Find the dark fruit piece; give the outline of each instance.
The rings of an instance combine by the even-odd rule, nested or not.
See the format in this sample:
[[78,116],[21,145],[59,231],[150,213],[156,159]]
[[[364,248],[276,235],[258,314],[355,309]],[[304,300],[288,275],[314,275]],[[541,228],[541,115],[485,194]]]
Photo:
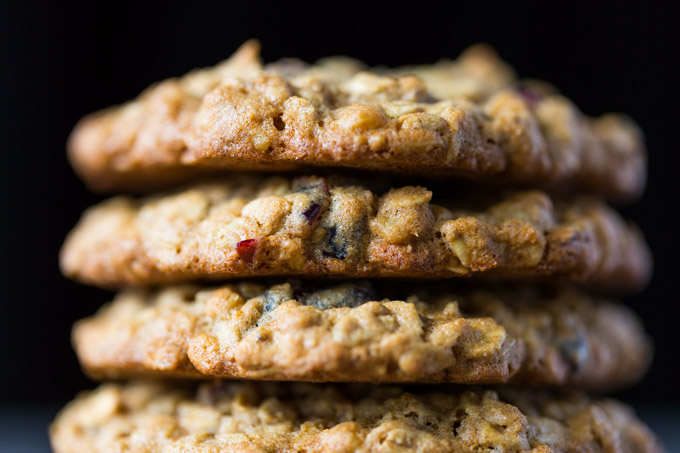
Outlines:
[[340,307],[354,308],[364,303],[375,299],[373,288],[366,282],[361,282],[363,283],[343,285],[327,289],[316,291],[305,295],[299,299],[301,303],[321,309],[337,308]]
[[275,309],[281,304],[285,302],[294,298],[293,293],[293,287],[289,284],[282,284],[271,288],[264,293],[265,304],[263,308],[265,312],[267,312]]
[[297,178],[293,183],[293,187],[297,193],[306,193],[310,198],[310,203],[302,213],[306,220],[311,224],[315,223],[321,216],[329,204],[330,188],[327,182],[324,178],[310,176]]
[[569,366],[570,370],[574,373],[578,373],[584,366],[588,359],[587,339],[583,333],[579,333],[577,338],[565,339],[560,342],[558,346],[560,354]]
[[314,202],[303,212],[303,216],[307,219],[308,222],[313,223],[318,219],[319,215],[321,212],[321,205],[318,203]]
[[323,256],[343,260],[348,256],[346,241],[341,236],[337,234],[337,229],[335,225],[326,228],[326,232],[325,245],[322,251]]

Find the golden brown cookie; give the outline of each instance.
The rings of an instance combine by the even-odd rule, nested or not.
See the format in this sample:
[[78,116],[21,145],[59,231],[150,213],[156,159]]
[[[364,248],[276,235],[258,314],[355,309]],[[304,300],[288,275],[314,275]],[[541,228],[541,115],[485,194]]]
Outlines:
[[571,102],[543,84],[517,82],[511,69],[486,47],[475,47],[463,53],[457,61],[445,61],[429,66],[369,70],[357,61],[339,58],[323,60],[312,66],[288,59],[263,68],[258,58],[259,45],[252,41],[245,44],[232,58],[216,66],[153,85],[132,102],[85,117],[76,127],[69,141],[69,153],[74,168],[94,190],[150,189],[199,174],[229,169],[289,170],[328,166],[414,173],[521,184],[525,186],[571,188],[596,192],[612,198],[629,199],[638,196],[644,187],[646,172],[646,151],[640,131],[632,121],[620,115],[609,114],[595,120],[584,116]]
[[619,216],[603,204],[587,198],[563,202],[555,201],[542,192],[531,191],[480,199],[475,193],[457,193],[454,202],[420,187],[409,186],[382,191],[370,189],[366,183],[347,182],[336,178],[303,177],[292,178],[231,177],[143,199],[116,198],[87,211],[67,240],[61,254],[61,267],[66,276],[101,286],[171,283],[200,279],[216,279],[271,275],[294,276],[393,277],[456,277],[474,275],[509,278],[524,277],[557,277],[617,291],[636,290],[645,285],[651,268],[649,252],[637,229],[624,223]]
[[664,452],[661,444],[627,406],[613,400],[589,398],[582,394],[553,395],[532,391],[486,390],[455,390],[441,387],[425,392],[405,392],[397,387],[343,386],[295,384],[216,383],[182,387],[175,385],[137,382],[125,385],[105,384],[92,392],[80,396],[59,414],[50,431],[51,442],[55,453],[133,452],[138,453],[299,452],[471,452],[490,451],[547,453],[552,452]]
[[453,295],[448,284],[432,290],[433,284],[400,285],[359,282],[333,286],[311,282],[290,282],[269,287],[248,283],[209,289],[188,286],[167,288],[159,291],[131,291],[122,293],[96,315],[75,324],[73,342],[83,368],[92,376],[103,379],[136,376],[197,376],[321,382],[448,382],[473,384],[506,383],[565,385],[601,390],[632,383],[646,371],[651,358],[651,345],[636,317],[625,307],[592,298],[573,290],[540,290],[527,288],[497,288],[493,290],[465,290]]

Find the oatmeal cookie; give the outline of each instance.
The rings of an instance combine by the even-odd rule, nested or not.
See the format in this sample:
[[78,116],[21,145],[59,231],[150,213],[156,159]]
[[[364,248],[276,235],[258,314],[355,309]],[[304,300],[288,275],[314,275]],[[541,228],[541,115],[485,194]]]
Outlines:
[[360,62],[341,58],[326,59],[312,66],[291,59],[263,67],[258,58],[259,46],[253,41],[246,43],[234,56],[213,68],[196,71],[152,86],[133,101],[86,117],[76,127],[69,141],[69,154],[74,168],[94,190],[149,189],[203,173],[228,169],[297,170],[313,167],[338,167],[392,171],[499,181],[537,188],[558,187],[597,192],[616,199],[636,198],[643,189],[646,175],[646,152],[641,133],[632,121],[621,115],[608,114],[596,119],[585,116],[569,101],[544,84],[517,81],[511,69],[486,47],[475,47],[463,53],[458,60],[417,67],[367,70]]
[[172,376],[208,376],[251,379],[348,382],[448,382],[473,384],[506,383],[565,385],[601,390],[631,383],[645,372],[651,358],[651,345],[636,317],[627,308],[600,300],[596,301],[578,291],[519,288],[462,291],[457,296],[444,288],[413,292],[414,285],[396,290],[394,283],[385,284],[361,282],[332,286],[309,282],[289,282],[268,287],[249,283],[207,289],[185,286],[168,288],[155,292],[138,290],[123,293],[93,317],[79,321],[73,330],[73,342],[82,366],[95,378],[116,378],[145,375]]
[[369,183],[348,182],[338,178],[305,177],[264,179],[256,176],[231,177],[137,200],[120,196],[87,211],[65,243],[60,262],[65,275],[100,286],[155,284],[204,279],[220,279],[251,276],[436,277],[479,275],[494,277],[559,277],[610,290],[637,290],[646,283],[651,267],[648,249],[637,229],[601,203],[589,198],[556,202],[542,192],[530,191],[485,199],[474,193],[458,193],[455,202],[442,199],[439,204],[429,203],[434,194],[423,187],[405,186],[382,193],[368,187]]
[[438,389],[434,391],[405,391],[396,387],[342,386],[300,384],[210,383],[196,387],[154,383],[134,382],[124,385],[106,384],[91,392],[80,396],[60,413],[49,431],[54,453],[142,452],[146,453],[195,452],[209,453],[224,452],[471,452],[490,451],[547,453],[565,451],[662,453],[664,447],[627,406],[610,399],[593,399],[578,393],[555,395],[533,391]]

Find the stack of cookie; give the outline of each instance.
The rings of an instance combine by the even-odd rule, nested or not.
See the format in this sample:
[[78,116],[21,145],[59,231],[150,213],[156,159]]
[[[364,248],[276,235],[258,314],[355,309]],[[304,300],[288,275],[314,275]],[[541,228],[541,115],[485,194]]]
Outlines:
[[50,429],[55,452],[388,451],[662,451],[656,439],[625,405],[582,392],[609,390],[636,382],[648,368],[652,345],[632,311],[601,296],[639,291],[647,282],[651,267],[648,249],[638,230],[605,204],[604,199],[623,201],[638,198],[645,183],[645,152],[640,132],[630,120],[614,114],[590,119],[545,82],[519,82],[511,69],[486,47],[473,47],[456,59],[429,66],[371,69],[346,58],[325,59],[314,65],[287,59],[263,67],[256,42],[248,42],[223,64],[154,85],[134,101],[84,118],[74,130],[69,146],[72,165],[92,189],[100,191],[162,191],[142,197],[119,196],[88,210],[64,244],[60,263],[66,276],[101,287],[122,289],[113,302],[74,326],[73,341],[83,368],[95,379],[118,379],[78,398],[64,409]]

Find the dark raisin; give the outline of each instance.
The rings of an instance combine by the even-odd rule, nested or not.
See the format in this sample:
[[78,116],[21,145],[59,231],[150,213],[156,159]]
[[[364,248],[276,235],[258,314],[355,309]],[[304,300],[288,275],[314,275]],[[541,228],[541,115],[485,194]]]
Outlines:
[[236,250],[240,258],[244,261],[250,266],[253,266],[256,252],[259,244],[259,239],[247,239],[237,243]]
[[329,186],[324,178],[310,177],[302,177],[296,179],[293,184],[296,193],[304,193],[308,195],[311,201],[302,214],[309,223],[313,223],[320,218],[324,210],[328,207],[330,192]]
[[326,228],[326,234],[322,251],[323,256],[343,260],[348,256],[347,248],[347,244],[341,236],[337,234],[337,227],[334,225]]
[[306,219],[308,222],[313,223],[318,219],[319,215],[321,212],[321,206],[319,203],[313,202],[303,213],[303,215]]
[[558,348],[560,355],[567,364],[572,373],[577,374],[587,362],[588,358],[587,340],[584,334],[580,333],[576,338],[563,339],[558,343]]
[[358,284],[344,285],[328,289],[321,290],[303,295],[299,300],[303,304],[322,309],[336,308],[340,307],[355,308],[368,301],[375,300],[373,288],[369,283],[364,282]]
[[291,286],[287,284],[284,284],[273,287],[265,292],[264,295],[265,300],[264,311],[267,312],[273,310],[283,303],[289,300],[293,299],[293,291]]

